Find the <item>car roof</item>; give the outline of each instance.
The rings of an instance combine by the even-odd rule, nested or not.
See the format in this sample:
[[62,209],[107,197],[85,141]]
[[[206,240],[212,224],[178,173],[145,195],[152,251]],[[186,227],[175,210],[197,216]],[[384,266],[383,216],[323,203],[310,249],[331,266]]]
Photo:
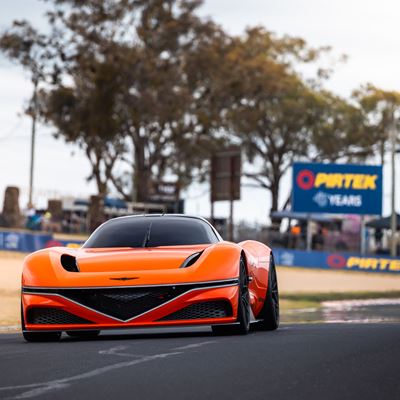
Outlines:
[[158,217],[167,218],[171,217],[180,218],[190,218],[195,219],[202,220],[208,223],[209,223],[205,218],[197,216],[187,214],[169,213],[152,213],[150,214],[135,214],[123,216],[112,218],[112,220],[116,220],[128,218],[145,217]]
[[190,219],[194,219],[202,221],[209,225],[217,236],[220,241],[223,241],[223,239],[219,233],[211,223],[206,219],[202,217],[186,214],[170,213],[161,213],[163,214],[157,213],[159,214],[136,214],[117,217],[110,219],[102,224],[103,225],[109,222],[113,221],[142,217],[153,217],[168,218],[172,217],[175,218]]

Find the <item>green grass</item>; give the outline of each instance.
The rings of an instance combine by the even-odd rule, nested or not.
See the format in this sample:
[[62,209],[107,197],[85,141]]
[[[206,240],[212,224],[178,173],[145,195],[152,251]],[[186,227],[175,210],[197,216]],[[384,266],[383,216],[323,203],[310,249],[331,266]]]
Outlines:
[[320,308],[321,306],[321,302],[317,301],[303,300],[291,300],[284,298],[280,297],[280,307],[283,311],[288,310],[308,309],[309,308]]
[[400,291],[374,292],[359,292],[338,292],[316,293],[297,293],[281,294],[280,297],[283,300],[291,301],[296,302],[302,302],[319,303],[325,301],[345,300],[362,299],[390,298],[400,298]]
[[379,298],[400,298],[400,291],[390,291],[386,292],[348,292],[314,293],[304,293],[282,294],[280,296],[280,304],[282,310],[294,310],[310,308],[315,308],[317,309],[321,307],[321,303],[325,301],[352,300],[374,299]]

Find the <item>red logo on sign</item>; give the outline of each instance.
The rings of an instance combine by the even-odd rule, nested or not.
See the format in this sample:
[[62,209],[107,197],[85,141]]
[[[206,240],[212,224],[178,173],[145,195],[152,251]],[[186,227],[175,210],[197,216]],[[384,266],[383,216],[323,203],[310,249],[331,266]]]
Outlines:
[[47,248],[54,247],[58,247],[62,246],[62,243],[56,240],[50,240],[46,242],[45,247]]
[[328,256],[326,261],[327,263],[330,267],[340,269],[345,267],[346,265],[346,258],[343,256],[339,254],[332,254]]
[[302,170],[297,174],[296,181],[297,185],[302,189],[305,190],[309,190],[313,188],[315,179],[315,176],[313,172],[309,170]]

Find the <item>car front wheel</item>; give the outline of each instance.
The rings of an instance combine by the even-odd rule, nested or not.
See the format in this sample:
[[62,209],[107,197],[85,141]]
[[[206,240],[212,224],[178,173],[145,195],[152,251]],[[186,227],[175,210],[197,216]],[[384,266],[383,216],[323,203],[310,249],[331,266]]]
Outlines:
[[216,325],[212,326],[212,329],[215,334],[247,334],[250,329],[250,299],[248,286],[249,280],[246,265],[243,256],[240,260],[240,264],[238,300],[237,319],[237,323],[232,325]]

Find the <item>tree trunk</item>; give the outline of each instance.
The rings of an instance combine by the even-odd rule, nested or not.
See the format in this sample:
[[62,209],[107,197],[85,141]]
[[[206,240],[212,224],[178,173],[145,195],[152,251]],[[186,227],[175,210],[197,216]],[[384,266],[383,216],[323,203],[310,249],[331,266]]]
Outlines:
[[278,211],[279,192],[280,186],[280,177],[276,176],[275,176],[273,180],[272,179],[270,187],[271,199],[271,203],[270,216],[272,225],[279,229],[280,224],[281,222],[281,218],[274,218],[271,216],[274,211]]
[[150,167],[147,165],[145,153],[145,146],[143,138],[139,138],[139,143],[135,143],[134,150],[134,174],[133,185],[134,183],[133,192],[134,196],[133,197],[134,201],[141,202],[145,202],[149,201],[149,187],[151,175],[150,172]]
[[19,228],[21,225],[21,217],[19,205],[19,189],[16,187],[10,187],[10,186],[6,188],[4,198],[2,218],[2,223],[5,227],[14,228]]
[[90,233],[94,231],[98,226],[105,222],[104,205],[104,197],[102,196],[91,196],[90,201],[88,212],[88,225]]

